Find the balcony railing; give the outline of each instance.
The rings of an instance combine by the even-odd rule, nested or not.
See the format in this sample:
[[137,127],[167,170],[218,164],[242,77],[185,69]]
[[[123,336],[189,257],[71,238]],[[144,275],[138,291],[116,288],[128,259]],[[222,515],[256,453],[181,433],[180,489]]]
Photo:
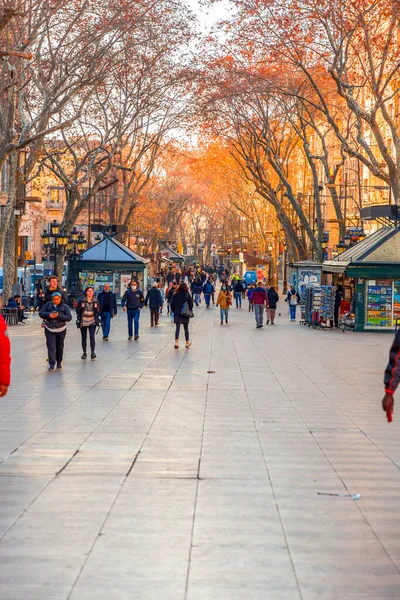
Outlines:
[[62,210],[63,208],[63,200],[56,202],[49,200],[47,200],[46,203],[46,208],[50,210]]

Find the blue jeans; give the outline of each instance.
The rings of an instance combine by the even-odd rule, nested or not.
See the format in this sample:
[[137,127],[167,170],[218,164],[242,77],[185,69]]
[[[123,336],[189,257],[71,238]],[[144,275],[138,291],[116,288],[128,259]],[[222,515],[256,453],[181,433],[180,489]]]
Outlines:
[[230,309],[224,309],[220,307],[220,316],[221,324],[223,321],[225,316],[225,320],[227,324],[228,321],[228,310]]
[[136,337],[139,333],[139,325],[140,313],[140,309],[127,309],[128,330],[128,334],[131,338],[133,334],[132,327],[132,322],[134,322],[134,334]]
[[297,306],[295,305],[291,305],[291,304],[289,305],[290,309],[290,318],[291,320],[295,320],[296,318],[296,310]]
[[209,307],[210,306],[210,302],[211,296],[210,294],[204,294],[205,302],[207,307]]
[[103,338],[104,338],[108,337],[110,332],[111,318],[111,313],[109,312],[102,312],[100,316],[101,316],[101,320],[103,331]]
[[242,303],[242,296],[241,292],[235,292],[236,306],[236,308],[241,307]]

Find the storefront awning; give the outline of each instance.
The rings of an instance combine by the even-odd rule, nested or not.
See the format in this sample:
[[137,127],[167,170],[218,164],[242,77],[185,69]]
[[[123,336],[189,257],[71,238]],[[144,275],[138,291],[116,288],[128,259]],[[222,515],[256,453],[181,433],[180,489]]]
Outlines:
[[355,245],[336,257],[323,263],[323,271],[327,273],[343,273],[350,267],[356,267],[361,266],[365,263],[373,264],[400,262],[400,228],[390,226],[381,229]]
[[255,267],[258,265],[269,265],[271,261],[268,261],[259,257],[254,256],[246,253],[244,253],[243,256],[243,261],[247,266],[251,267]]
[[160,254],[162,258],[166,258],[171,260],[174,263],[184,263],[184,257],[172,249],[166,246],[160,250]]
[[115,239],[110,237],[107,237],[102,240],[84,252],[80,257],[80,261],[86,263],[119,263],[129,265],[139,265],[146,266],[151,260],[142,257]]

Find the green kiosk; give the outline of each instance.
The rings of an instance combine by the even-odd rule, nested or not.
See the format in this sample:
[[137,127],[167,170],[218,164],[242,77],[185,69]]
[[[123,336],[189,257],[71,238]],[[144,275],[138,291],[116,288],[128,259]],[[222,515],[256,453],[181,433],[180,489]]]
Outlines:
[[111,236],[105,238],[87,250],[78,258],[69,262],[69,286],[71,290],[76,282],[80,277],[83,289],[89,285],[93,286],[96,293],[102,290],[105,283],[110,283],[112,290],[116,293],[117,299],[120,299],[126,290],[132,278],[137,280],[141,289],[145,292],[147,285],[149,259],[140,256]]
[[397,224],[384,227],[334,258],[323,263],[323,271],[334,275],[341,274],[344,279],[353,281],[353,290],[352,309],[355,315],[355,331],[370,331],[391,332],[395,328],[396,320],[400,318],[400,229]]

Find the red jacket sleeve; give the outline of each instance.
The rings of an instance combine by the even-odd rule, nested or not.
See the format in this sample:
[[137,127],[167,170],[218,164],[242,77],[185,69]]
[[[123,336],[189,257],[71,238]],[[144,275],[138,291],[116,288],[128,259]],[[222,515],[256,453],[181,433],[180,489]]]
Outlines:
[[10,370],[11,361],[10,350],[10,341],[8,337],[6,324],[3,317],[0,315],[0,385],[4,385],[9,386],[11,377]]
[[384,379],[385,391],[392,394],[394,393],[399,383],[400,379],[400,329],[396,335],[391,348],[389,358],[389,362],[386,368]]

